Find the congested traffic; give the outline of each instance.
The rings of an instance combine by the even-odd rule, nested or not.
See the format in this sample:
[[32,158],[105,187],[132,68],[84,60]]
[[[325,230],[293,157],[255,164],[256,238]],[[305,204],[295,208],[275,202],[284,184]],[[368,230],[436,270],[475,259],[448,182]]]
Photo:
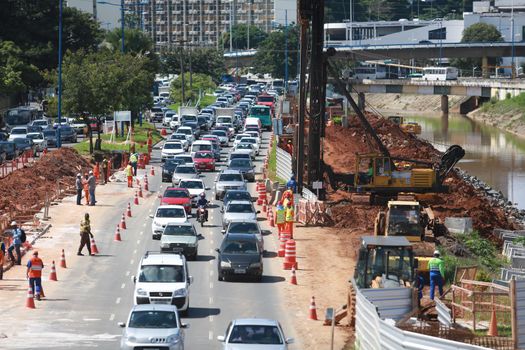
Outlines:
[[[270,129],[276,96],[266,93],[264,83],[251,86],[225,86],[216,103],[201,110],[191,107],[182,107],[177,111],[165,111],[161,119],[152,114],[153,121],[163,122],[160,126],[172,130],[160,146],[161,174],[162,183],[158,193],[159,205],[151,212],[151,240],[158,240],[158,250],[147,251],[141,259],[132,278],[134,284],[133,305],[127,321],[119,324],[124,328],[121,349],[155,348],[160,349],[180,349],[193,345],[184,340],[189,327],[181,318],[192,318],[192,312],[197,312],[199,307],[193,308],[190,295],[201,292],[193,287],[198,282],[190,272],[198,268],[200,262],[206,259],[217,268],[211,272],[219,283],[254,283],[263,281],[265,274],[264,264],[268,257],[263,236],[269,233],[257,218],[258,211],[253,202],[255,194],[250,192],[250,183],[256,180],[258,158],[267,150],[268,134],[263,133],[264,129]],[[293,339],[286,338],[282,327],[278,320],[254,317],[238,317],[223,325],[223,335],[216,336],[216,342],[227,349],[248,347],[286,349]],[[215,257],[209,257],[200,246],[208,239]],[[222,239],[216,241],[212,238],[218,233]],[[266,105],[258,104],[261,97]]]

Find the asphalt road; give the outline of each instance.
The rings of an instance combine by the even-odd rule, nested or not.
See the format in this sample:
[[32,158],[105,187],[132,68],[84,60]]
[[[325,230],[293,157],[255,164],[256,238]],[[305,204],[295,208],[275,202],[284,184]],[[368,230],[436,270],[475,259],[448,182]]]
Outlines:
[[[115,349],[119,346],[121,330],[117,322],[126,320],[133,303],[134,286],[132,279],[141,257],[148,250],[159,251],[160,241],[151,239],[151,219],[147,216],[155,210],[159,202],[157,196],[168,184],[160,184],[160,168],[155,177],[149,176],[150,196],[142,200],[139,206],[132,206],[133,217],[127,219],[127,230],[122,231],[122,242],[114,242],[112,233],[120,220],[120,216],[130,197],[124,196],[113,206],[107,208],[109,214],[96,226],[105,228],[106,234],[95,233],[101,254],[94,257],[80,257],[89,261],[85,264],[75,266],[75,270],[67,280],[62,280],[60,298],[48,301],[55,304],[50,312],[41,315],[38,322],[26,326],[38,337],[23,344],[18,344],[12,348],[38,348]],[[207,191],[207,198],[212,200],[208,224],[203,228],[196,224],[196,229],[204,237],[199,243],[199,256],[197,261],[188,262],[190,274],[195,278],[190,288],[190,308],[188,316],[182,320],[191,326],[186,330],[185,349],[221,349],[221,344],[215,338],[223,334],[228,324],[232,319],[244,317],[257,317],[277,319],[281,322],[287,337],[295,337],[291,317],[287,314],[279,285],[286,283],[280,259],[276,258],[276,239],[275,234],[265,236],[265,247],[268,253],[264,261],[264,276],[261,282],[222,282],[217,279],[216,249],[220,246],[222,238],[220,209],[222,202],[214,201],[213,184],[216,173],[202,173],[202,179],[211,190]],[[260,172],[264,155],[268,151],[269,134],[265,133],[261,153],[256,162],[256,170]],[[153,165],[159,165],[160,151],[157,146],[153,153]],[[124,183],[115,184],[116,191],[126,191]],[[262,228],[268,229],[266,221],[260,221]],[[230,148],[223,149],[224,160]],[[254,185],[249,183],[249,188],[253,191]],[[195,224],[195,218],[189,220]],[[301,348],[297,345],[291,348]]]

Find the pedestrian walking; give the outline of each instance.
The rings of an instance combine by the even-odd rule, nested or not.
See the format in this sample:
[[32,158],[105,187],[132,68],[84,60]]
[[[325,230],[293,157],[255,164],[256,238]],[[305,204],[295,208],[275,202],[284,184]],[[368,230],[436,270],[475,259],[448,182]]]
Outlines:
[[[20,228],[18,226],[17,221],[11,222],[12,231],[12,236],[13,240],[12,243],[8,249],[8,254],[10,259],[13,263],[17,265],[21,265],[21,252],[20,250],[21,244],[25,242],[25,232]],[[13,250],[16,250],[17,258],[14,257]]]
[[433,252],[434,257],[429,260],[428,265],[430,273],[430,300],[434,300],[435,289],[436,285],[438,286],[440,298],[443,294],[444,272],[444,261],[440,258],[440,254],[437,250]]
[[44,267],[43,261],[38,257],[38,251],[33,251],[32,258],[28,261],[27,265],[27,269],[26,276],[29,281],[29,285],[36,300],[40,300],[40,294],[42,290],[42,283],[41,281],[42,271]]
[[127,183],[128,187],[132,188],[133,186],[133,170],[131,162],[129,162],[125,170],[126,172],[127,179]]
[[90,242],[90,238],[93,238],[93,234],[91,233],[90,222],[90,218],[89,213],[85,213],[85,216],[83,221],[81,221],[80,228],[80,243],[77,255],[82,256],[83,256],[82,251],[84,247],[86,245],[89,255],[93,255],[91,251]]
[[[5,244],[2,239],[2,241],[0,241],[0,280],[4,279],[3,278],[3,266],[5,262],[5,258],[6,250]],[[3,238],[4,237],[0,238],[3,239]]]
[[84,178],[82,182],[83,183],[83,187],[85,195],[86,205],[88,205],[90,204],[89,197],[89,187],[88,183],[89,175],[90,174],[86,173],[84,174]]
[[105,185],[106,183],[107,185],[109,174],[109,162],[106,155],[103,160],[102,163],[102,177]]
[[136,153],[132,153],[129,160],[131,165],[133,168],[133,176],[137,176],[137,170],[138,158],[138,154]]
[[82,175],[79,173],[78,172],[76,179],[75,185],[77,193],[77,197],[76,204],[78,205],[82,205],[81,203],[83,187]]
[[96,202],[95,195],[95,191],[97,182],[96,178],[93,173],[93,171],[91,171],[89,172],[88,183],[88,188],[90,200],[90,206],[94,206]]

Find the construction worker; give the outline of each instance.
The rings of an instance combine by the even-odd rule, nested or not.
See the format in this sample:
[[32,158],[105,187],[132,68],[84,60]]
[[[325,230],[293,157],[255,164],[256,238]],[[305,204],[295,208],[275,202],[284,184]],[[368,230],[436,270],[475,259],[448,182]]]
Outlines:
[[88,184],[88,188],[90,200],[90,206],[95,206],[96,201],[95,196],[95,192],[97,181],[97,180],[92,170],[91,172],[90,170],[88,180],[87,179]]
[[294,197],[293,192],[290,187],[283,193],[283,204],[286,208],[287,206],[290,201],[293,207],[294,201]]
[[5,244],[3,240],[1,240],[0,243],[0,280],[4,279],[3,278],[3,267],[5,260],[6,248]]
[[292,174],[291,178],[290,179],[287,183],[286,186],[287,188],[292,190],[293,193],[297,193],[297,183],[295,179],[295,175]]
[[77,197],[76,204],[78,205],[82,205],[81,203],[83,187],[82,175],[79,173],[78,172],[76,179],[75,186],[77,193]]
[[430,270],[430,299],[434,301],[434,296],[436,283],[439,289],[440,297],[443,295],[444,271],[444,262],[440,257],[440,253],[436,250],[433,254],[434,257],[428,262],[429,272]]
[[133,167],[133,176],[137,176],[137,169],[138,159],[138,155],[137,153],[133,153],[130,155],[129,162],[130,162],[132,167]]
[[[21,252],[20,248],[23,242],[22,235],[23,235],[22,230],[22,229],[18,227],[18,225],[16,221],[12,221],[11,224],[12,229],[11,229],[13,241],[8,249],[8,254],[10,259],[13,263],[17,265],[21,265]],[[13,253],[13,250],[15,250],[17,255],[17,256],[16,260]]]
[[289,200],[285,208],[285,215],[286,229],[289,234],[290,234],[290,238],[293,239],[293,228],[294,216],[295,216],[294,212],[293,203]]
[[38,256],[38,251],[33,251],[32,258],[28,261],[27,265],[27,269],[26,276],[29,280],[29,284],[34,296],[35,296],[36,300],[40,300],[40,295],[42,288],[41,280],[42,272],[44,265],[42,261]]
[[83,187],[85,195],[86,205],[89,205],[89,187],[88,183],[89,175],[90,174],[86,173],[85,172],[84,177],[82,184],[83,182]]
[[85,213],[85,217],[83,221],[81,222],[80,227],[80,238],[81,236],[80,245],[77,254],[78,255],[83,257],[82,250],[86,245],[89,255],[94,255],[91,251],[90,242],[90,238],[93,238],[93,234],[91,233],[90,222],[90,218],[88,213]]
[[291,155],[293,155],[293,145],[292,140],[288,140],[286,147],[286,151]]
[[278,228],[278,232],[280,236],[281,232],[285,229],[286,220],[285,222],[285,208],[283,204],[283,201],[279,201],[276,207],[276,211],[275,222]]
[[133,186],[133,168],[131,162],[128,162],[128,164],[125,169],[127,178],[127,183],[128,187],[132,188]]
[[108,167],[109,162],[107,158],[108,157],[104,157],[103,161],[102,162],[102,178],[104,182],[105,185],[106,183],[107,185],[108,179],[109,173],[108,175],[109,165]]
[[367,176],[369,185],[371,182],[372,184],[373,178],[373,173],[374,175],[373,168],[373,163],[374,162],[370,161],[368,167]]

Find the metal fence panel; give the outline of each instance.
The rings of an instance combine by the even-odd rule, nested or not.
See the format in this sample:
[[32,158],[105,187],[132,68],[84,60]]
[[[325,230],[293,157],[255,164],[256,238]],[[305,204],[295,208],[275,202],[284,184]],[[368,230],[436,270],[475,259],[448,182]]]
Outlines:
[[515,283],[516,309],[517,333],[517,341],[516,348],[521,349],[525,349],[525,280],[516,280]]
[[410,288],[389,288],[387,289],[366,289],[362,290],[363,295],[376,306],[378,313],[381,318],[391,318],[396,320],[401,318],[412,309],[412,292]]
[[436,305],[436,310],[438,314],[438,321],[443,325],[449,327],[451,327],[453,322],[452,323],[451,311],[449,308],[438,299],[435,299]]
[[280,178],[286,181],[290,179],[293,173],[292,168],[292,159],[290,154],[278,147],[276,149],[276,175]]

